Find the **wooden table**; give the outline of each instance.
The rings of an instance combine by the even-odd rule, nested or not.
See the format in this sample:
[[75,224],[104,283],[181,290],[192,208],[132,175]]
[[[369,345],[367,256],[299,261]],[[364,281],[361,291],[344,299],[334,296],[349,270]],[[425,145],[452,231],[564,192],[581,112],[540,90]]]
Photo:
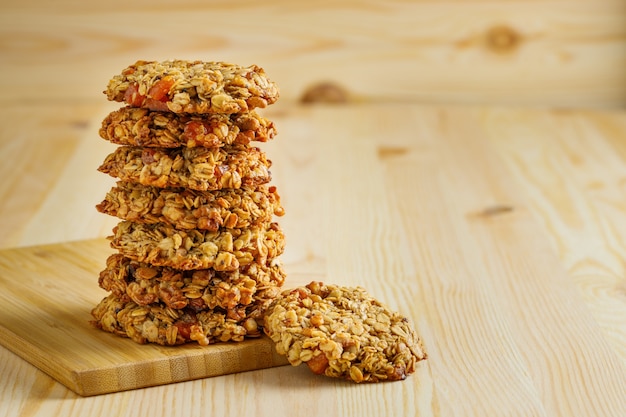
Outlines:
[[[360,385],[314,376],[304,367],[286,366],[84,398],[77,395],[5,348],[0,348],[0,415],[178,416],[186,415],[395,416],[626,416],[626,112],[406,105],[359,105],[306,107],[287,103],[273,106],[262,113],[280,127],[277,139],[262,146],[273,161],[273,181],[283,198],[287,214],[279,220],[288,239],[284,259],[288,274],[287,287],[315,279],[346,285],[361,285],[393,308],[408,316],[424,340],[430,358],[404,382]],[[6,248],[103,238],[118,220],[96,213],[94,206],[115,181],[95,169],[113,146],[97,137],[100,120],[116,105],[5,106],[0,145],[5,158],[0,209],[0,245]]]
[[[409,318],[423,338],[430,357],[405,382],[361,386],[314,376],[305,368],[285,366],[83,398],[7,349],[0,347],[0,416],[187,416],[191,415],[276,416],[626,416],[626,112],[585,108],[623,108],[626,101],[626,13],[623,0],[473,1],[341,1],[329,2],[156,0],[91,2],[27,0],[4,0],[0,8],[0,228],[0,258],[23,251],[50,253],[39,245],[67,245],[86,249],[77,268],[94,272],[81,285],[97,294],[98,257],[103,265],[108,253],[104,239],[118,220],[99,214],[94,208],[115,181],[95,169],[114,146],[98,138],[100,122],[115,107],[100,94],[111,75],[138,59],[203,59],[262,65],[281,88],[281,101],[262,113],[276,122],[281,134],[263,147],[274,162],[272,173],[288,214],[279,220],[287,236],[287,287],[315,280],[361,286]],[[310,86],[329,81],[343,92],[344,105],[306,107],[298,103]],[[489,107],[460,107],[452,103],[493,105]],[[8,317],[6,305],[0,305],[0,317]],[[550,106],[545,109],[519,108],[523,106]]]

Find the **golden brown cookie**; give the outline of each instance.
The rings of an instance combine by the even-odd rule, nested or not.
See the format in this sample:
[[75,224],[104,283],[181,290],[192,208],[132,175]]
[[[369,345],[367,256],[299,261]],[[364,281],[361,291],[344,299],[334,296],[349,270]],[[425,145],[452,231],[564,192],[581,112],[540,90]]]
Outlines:
[[247,306],[261,299],[268,300],[275,298],[279,293],[285,278],[285,273],[281,263],[276,257],[267,264],[251,263],[233,271],[219,271],[208,269],[186,271],[167,267],[160,267],[132,260],[120,254],[113,254],[108,258],[106,268],[99,274],[99,286],[120,298],[126,297],[141,306],[159,302],[173,309],[180,309],[191,306],[196,310],[223,308],[230,319],[239,319]]
[[270,168],[271,162],[259,148],[240,145],[219,148],[188,147],[176,148],[154,148],[121,146],[107,156],[98,170],[125,181],[158,187],[180,187],[203,191],[209,191],[230,188],[252,187],[269,182],[271,178]]
[[264,264],[284,252],[284,234],[277,223],[272,223],[268,226],[245,229],[222,229],[216,232],[201,231],[196,229],[186,230],[176,229],[166,224],[145,224],[123,221],[114,228],[111,240],[111,246],[130,259],[148,263],[157,266],[166,266],[185,270],[213,268],[218,271],[232,271],[254,262]]
[[218,342],[242,341],[247,337],[258,337],[262,334],[256,318],[262,316],[270,301],[266,300],[247,306],[245,316],[239,320],[229,319],[224,311],[217,309],[195,310],[189,307],[182,309],[172,309],[163,304],[157,303],[141,306],[124,298],[119,298],[112,294],[102,300],[91,312],[93,319],[91,323],[96,327],[119,336],[127,337],[140,344],[149,343],[164,345],[178,345],[194,341],[203,346]]
[[277,352],[286,356],[289,362],[295,366],[305,362],[314,373],[351,380],[355,382],[371,382],[401,380],[415,371],[417,362],[427,358],[421,341],[404,316],[391,311],[361,288],[353,288],[312,282],[306,286],[284,291],[270,307],[264,319],[264,330],[275,343]]
[[226,189],[210,192],[197,191],[180,188],[162,188],[140,185],[142,184],[119,181],[106,195],[104,200],[96,206],[98,211],[126,220],[142,223],[165,223],[180,229],[195,229],[215,231],[222,227],[241,229],[270,223],[274,215],[282,216],[284,211],[275,187],[262,185],[257,187],[236,189]]
[[241,113],[257,108],[263,108],[275,102],[280,95],[277,86],[267,78],[264,70],[256,65],[244,66],[229,63],[175,60],[161,61],[138,61],[111,79],[105,92],[109,100],[126,103],[130,106],[177,113],[220,113],[224,114]]
[[99,133],[102,138],[119,145],[171,148],[184,146],[191,147],[201,146],[206,147],[218,147],[235,144],[246,145],[253,141],[266,142],[276,136],[276,129],[274,123],[253,112],[234,114],[191,115],[152,111],[146,109],[127,106],[112,112],[103,120]]

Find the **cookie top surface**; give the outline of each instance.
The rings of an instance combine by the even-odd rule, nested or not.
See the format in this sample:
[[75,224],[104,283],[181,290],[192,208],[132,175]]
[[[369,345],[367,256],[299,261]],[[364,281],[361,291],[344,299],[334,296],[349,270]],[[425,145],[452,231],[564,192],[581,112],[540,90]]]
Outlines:
[[270,307],[264,320],[264,331],[275,342],[277,353],[286,355],[292,365],[307,364],[314,373],[351,380],[355,382],[371,382],[401,380],[415,371],[417,362],[427,358],[421,341],[409,324],[407,318],[389,310],[386,306],[369,295],[364,289],[329,285],[318,282],[311,282],[307,286],[285,291]]
[[104,92],[111,101],[124,102],[131,106],[147,108],[151,110],[179,113],[217,113],[228,114],[245,112],[257,108],[262,108],[275,102],[280,95],[276,84],[269,80],[261,67],[255,65],[244,66],[223,62],[213,62],[174,60],[166,61],[137,61],[112,78]]

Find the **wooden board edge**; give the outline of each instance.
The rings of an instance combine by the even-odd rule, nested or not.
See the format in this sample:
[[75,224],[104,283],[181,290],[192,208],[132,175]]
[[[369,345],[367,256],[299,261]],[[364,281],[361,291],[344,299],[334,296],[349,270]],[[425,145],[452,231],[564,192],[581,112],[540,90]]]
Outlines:
[[[250,371],[289,365],[286,357],[278,354],[274,348],[273,342],[266,336],[256,339],[250,339],[240,342],[215,343],[207,348],[212,350],[211,354],[201,348],[192,351],[186,350],[179,355],[165,356],[157,360],[129,363],[101,368],[72,371],[72,388],[68,387],[78,394],[85,397],[150,387]],[[216,354],[215,350],[219,350],[220,361],[215,361]],[[174,345],[166,349],[177,349]]]
[[77,380],[73,374],[72,370],[62,366],[62,361],[55,361],[47,357],[48,355],[38,347],[28,342],[4,326],[0,325],[0,345],[13,353],[74,392],[79,393],[80,387]]

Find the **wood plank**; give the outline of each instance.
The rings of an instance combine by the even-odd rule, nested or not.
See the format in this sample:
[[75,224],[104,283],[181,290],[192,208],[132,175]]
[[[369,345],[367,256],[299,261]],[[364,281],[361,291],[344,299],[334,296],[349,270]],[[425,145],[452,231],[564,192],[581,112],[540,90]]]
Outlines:
[[[626,117],[622,114],[588,112],[584,115],[560,111],[555,111],[541,116],[535,111],[522,111],[514,115],[496,112],[489,116],[489,135],[491,143],[498,151],[529,197],[528,206],[541,221],[540,225],[561,259],[573,282],[589,307],[591,314],[599,324],[614,350],[626,365],[626,322],[620,318],[626,317],[626,305],[624,301],[624,285],[626,250],[626,224],[623,220],[626,213],[624,186],[626,179],[626,155],[623,138],[626,134]],[[533,124],[525,123],[532,118]]]
[[[485,139],[480,112],[466,110],[420,110],[412,114],[403,113],[403,120],[420,120],[410,129],[405,125],[393,125],[399,115],[382,111],[376,117],[356,125],[344,121],[358,118],[350,112],[343,112],[327,121],[334,133],[322,128],[321,136],[359,137],[359,148],[379,147],[380,162],[376,164],[370,153],[369,165],[359,150],[337,164],[346,164],[353,178],[370,178],[383,171],[387,191],[379,194],[375,205],[390,205],[398,221],[390,224],[403,232],[399,236],[405,247],[394,255],[393,269],[380,258],[375,264],[383,264],[388,297],[403,305],[410,303],[413,317],[428,317],[420,329],[425,338],[431,361],[435,407],[444,415],[622,415],[626,410],[623,388],[626,384],[625,366],[594,318],[527,204],[524,190]],[[352,185],[343,189],[342,199],[364,203],[360,193],[366,186]],[[612,317],[623,317],[624,302]],[[393,252],[398,246],[397,242],[387,240]],[[360,169],[354,170],[353,158],[360,161]],[[372,283],[373,275],[358,275]],[[363,214],[353,211],[356,219],[364,220]],[[345,152],[349,146],[334,142]],[[459,380],[472,382],[459,384]]]
[[176,347],[163,347],[156,345],[140,345],[128,339],[118,337],[91,327],[89,312],[105,294],[97,285],[97,276],[110,249],[106,240],[97,240],[6,250],[0,252],[0,303],[4,306],[0,312],[0,343],[80,395],[88,396],[278,366],[287,364],[286,358],[276,354],[270,338],[250,339],[240,343],[226,343],[207,346],[191,345]]
[[[274,415],[469,415],[553,416],[568,415],[624,415],[624,370],[622,324],[626,309],[622,293],[624,258],[623,192],[624,114],[484,108],[356,105],[329,107],[276,107],[265,113],[280,126],[279,138],[265,147],[271,155],[273,180],[285,202],[287,213],[281,220],[287,239],[286,261],[289,285],[314,278],[342,284],[359,284],[410,318],[424,338],[430,356],[417,373],[401,383],[356,386],[311,375],[306,368],[279,367],[87,398],[78,397],[2,348],[0,354],[0,411],[5,403],[10,415],[160,415],[177,416],[201,414]],[[50,207],[57,207],[59,220],[71,224],[71,210],[63,214],[63,198],[50,196]],[[105,256],[93,254],[93,265],[83,285],[95,287],[95,275]],[[79,212],[75,226],[93,234],[101,224],[87,221]],[[71,159],[77,160],[92,151],[87,145],[78,147]],[[92,163],[76,164],[81,171]]]
[[3,2],[0,8],[0,62],[2,103],[70,102],[103,100],[102,91],[110,77],[135,60],[176,58],[230,61],[262,65],[281,87],[283,100],[293,103],[312,85],[329,80],[347,89],[351,100],[444,103],[497,103],[585,107],[626,105],[626,81],[621,70],[626,64],[626,8],[621,0],[489,1],[479,0],[446,2],[424,1],[361,2],[345,1],[309,4],[270,0],[261,6],[253,2],[141,2],[131,5],[118,1],[104,5],[66,1],[53,4],[39,0],[26,2]]
[[101,237],[109,234],[117,220],[100,214],[94,209],[114,183],[113,179],[97,171],[105,156],[114,149],[113,145],[99,138],[98,131],[102,118],[115,107],[103,102],[98,105],[58,105],[51,107],[40,105],[1,106],[0,121],[3,127],[0,131],[0,150],[8,162],[0,167],[3,180],[0,184],[0,215],[3,220],[3,232],[0,238],[0,248],[34,245]]

